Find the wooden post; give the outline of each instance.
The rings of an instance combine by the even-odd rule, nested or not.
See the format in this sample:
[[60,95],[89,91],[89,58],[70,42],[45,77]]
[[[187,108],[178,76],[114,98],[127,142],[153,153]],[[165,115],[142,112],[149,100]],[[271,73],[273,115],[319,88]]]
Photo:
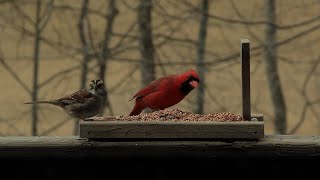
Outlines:
[[241,39],[241,52],[240,57],[241,55],[242,74],[242,104],[243,114],[243,118],[250,121],[251,119],[251,109],[250,90],[250,47],[249,40],[247,39]]

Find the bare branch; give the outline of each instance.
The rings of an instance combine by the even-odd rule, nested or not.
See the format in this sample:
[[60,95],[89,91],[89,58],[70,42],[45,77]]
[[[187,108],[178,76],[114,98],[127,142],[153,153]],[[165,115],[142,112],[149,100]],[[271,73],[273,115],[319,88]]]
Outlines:
[[[206,69],[203,63],[205,60],[205,52],[206,44],[207,32],[208,16],[206,16],[209,10],[209,1],[207,0],[202,0],[201,7],[202,7],[201,16],[199,27],[198,37],[197,50],[197,71],[202,82],[205,82],[205,73]],[[204,110],[204,101],[205,93],[204,86],[199,86],[198,89],[197,100],[195,109],[194,109],[196,113],[201,114],[203,114]]]
[[87,41],[86,34],[86,22],[85,22],[88,11],[89,0],[83,0],[82,3],[82,7],[81,12],[79,17],[78,26],[79,35],[81,44],[82,44],[83,54],[82,66],[81,70],[80,87],[81,89],[84,88],[87,81],[88,67],[88,61],[90,60],[89,55],[89,45]]
[[309,82],[313,73],[314,73],[320,63],[320,57],[319,57],[315,64],[311,67],[311,69],[308,74],[307,74],[305,79],[304,82],[303,86],[301,87],[303,88],[302,93],[305,94],[306,94],[306,89]]
[[311,77],[315,72],[317,68],[320,63],[320,56],[318,59],[307,74],[303,83],[301,93],[305,100],[305,104],[304,104],[302,112],[300,116],[300,120],[298,122],[289,132],[289,134],[292,134],[296,132],[300,127],[305,120],[305,118],[308,108],[311,107],[311,111],[315,117],[316,115],[317,119],[319,119],[318,114],[312,107],[314,105],[320,103],[320,99],[314,100],[312,101],[308,98],[307,93],[307,87],[310,81]]
[[34,20],[21,9],[17,3],[17,1],[11,1],[11,3],[15,10],[22,16],[25,21],[26,19],[26,22],[30,23],[30,25],[34,26],[35,22]]
[[[70,118],[67,118],[61,121],[55,125],[53,126],[41,133],[41,136],[46,136],[58,129],[64,125],[69,121],[70,121]],[[73,120],[72,118],[71,120]]]
[[[258,25],[263,25],[270,24],[270,22],[261,20],[262,21],[251,21],[232,19],[223,17],[211,14],[208,14],[208,17],[212,18],[216,20],[221,21],[224,23],[229,23],[241,25],[251,25],[249,26]],[[286,25],[280,25],[273,23],[271,25],[278,29],[282,30],[296,28],[307,25],[320,20],[320,16],[317,16],[297,23]],[[197,7],[187,1],[184,1],[184,4],[190,7],[194,10],[199,13],[201,13],[201,10]]]
[[50,0],[47,5],[45,12],[44,10],[45,14],[44,16],[43,14],[41,20],[40,18],[39,27],[39,31],[42,32],[46,26],[47,24],[48,23],[53,11],[53,8],[54,0]]
[[40,89],[51,82],[52,81],[60,76],[62,76],[66,74],[76,70],[80,68],[80,65],[76,65],[76,66],[71,67],[57,72],[53,75],[47,79],[40,83],[39,82],[38,88]]
[[112,87],[109,88],[109,92],[111,93],[117,90],[119,90],[119,87],[123,84],[127,83],[128,79],[128,77],[131,77],[138,69],[137,67],[139,66],[137,65],[133,66],[132,66],[131,70],[126,74],[123,76],[124,77],[117,82],[119,83],[117,83]]
[[31,95],[31,91],[28,87],[24,82],[12,68],[7,64],[6,63],[2,57],[0,57],[0,62],[4,67],[12,76],[18,83],[20,85],[21,85],[24,90],[30,95]]
[[154,46],[152,32],[152,21],[151,14],[153,5],[152,4],[153,1],[145,0],[140,0],[137,12],[137,17],[139,28],[139,47],[141,58],[141,70],[142,86],[144,86],[148,84],[155,79],[154,53]]
[[[263,41],[252,32],[249,25],[246,25],[245,28],[246,28],[249,35],[261,44],[262,44]],[[246,18],[243,16],[238,8],[235,3],[234,0],[231,0],[231,3],[234,10],[237,15],[243,20]]]
[[[108,13],[106,16],[106,23],[104,31],[104,39],[102,42],[101,52],[99,57],[98,59],[100,68],[99,69],[99,78],[103,80],[105,82],[104,85],[107,86],[107,81],[106,83],[105,77],[107,66],[107,61],[110,57],[110,46],[115,19],[118,14],[118,10],[117,8],[116,1],[115,0],[111,0],[108,5]],[[109,110],[110,114],[113,115],[113,109],[111,104],[110,99],[108,94],[106,94],[104,101],[105,104]]]
[[[111,49],[116,49],[120,47],[122,45],[123,45],[124,40],[128,38],[129,36],[130,38],[130,32],[132,32],[137,24],[137,22],[133,22],[128,28],[126,32],[124,33],[120,33],[112,32],[113,37],[114,36],[118,36],[118,34],[121,38],[119,40]],[[136,39],[139,37],[136,36],[132,36]]]
[[278,59],[281,60],[283,62],[285,62],[289,64],[313,64],[317,62],[318,61],[319,61],[318,59],[314,60],[316,59],[308,60],[293,60],[283,56],[281,56],[279,54]]

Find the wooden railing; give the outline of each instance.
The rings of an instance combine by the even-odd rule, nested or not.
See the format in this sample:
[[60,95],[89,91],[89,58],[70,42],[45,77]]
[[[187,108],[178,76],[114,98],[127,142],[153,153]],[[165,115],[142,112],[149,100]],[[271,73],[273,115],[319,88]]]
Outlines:
[[274,157],[272,158],[283,157],[295,157],[302,156],[305,158],[311,158],[320,157],[320,136],[310,136],[268,135],[258,141],[239,140],[233,141],[232,139],[224,140],[211,140],[205,139],[199,140],[194,140],[186,139],[177,141],[164,139],[160,140],[138,140],[130,139],[129,141],[125,139],[116,141],[111,139],[107,141],[92,141],[85,139],[81,139],[77,137],[0,137],[0,158],[45,158],[50,157],[54,158],[65,157],[81,158],[82,157],[167,157],[242,157],[263,158]]
[[196,140],[186,139],[182,141],[166,140],[127,140],[91,141],[74,137],[0,137],[0,145],[1,179],[81,179],[95,179],[115,177],[119,179],[215,179],[219,177],[226,179],[247,179],[251,177],[263,177],[267,179],[297,179],[309,179],[318,175],[318,165],[320,154],[320,137],[314,136],[279,136],[269,135],[258,141],[227,140]]

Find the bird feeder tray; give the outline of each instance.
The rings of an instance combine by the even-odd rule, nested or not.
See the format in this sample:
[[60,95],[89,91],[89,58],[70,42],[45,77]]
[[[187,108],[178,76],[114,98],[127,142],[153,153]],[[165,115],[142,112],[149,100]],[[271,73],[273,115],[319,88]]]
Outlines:
[[97,117],[91,118],[92,121],[80,121],[80,138],[97,139],[180,139],[246,139],[259,139],[264,137],[264,123],[262,114],[251,114],[250,83],[250,51],[249,40],[245,39],[241,39],[240,50],[242,84],[242,115],[238,115],[230,113],[220,113],[200,115],[198,114],[187,113],[177,110],[164,110],[151,113],[143,114],[136,116],[119,116]]
[[96,117],[90,118],[90,121],[80,121],[80,138],[97,139],[177,139],[240,139],[261,139],[264,135],[264,128],[263,115],[252,115],[252,120],[244,120],[242,116],[229,113],[222,113],[206,114],[202,115],[183,112],[176,109],[169,109],[161,111],[133,116],[116,116]]

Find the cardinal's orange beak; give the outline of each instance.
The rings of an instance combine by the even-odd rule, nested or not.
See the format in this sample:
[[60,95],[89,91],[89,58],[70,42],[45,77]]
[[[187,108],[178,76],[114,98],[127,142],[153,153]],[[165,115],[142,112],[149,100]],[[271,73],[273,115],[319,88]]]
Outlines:
[[189,81],[190,87],[191,85],[194,89],[195,88],[199,86],[199,82],[198,81],[194,81],[194,80],[190,82]]

